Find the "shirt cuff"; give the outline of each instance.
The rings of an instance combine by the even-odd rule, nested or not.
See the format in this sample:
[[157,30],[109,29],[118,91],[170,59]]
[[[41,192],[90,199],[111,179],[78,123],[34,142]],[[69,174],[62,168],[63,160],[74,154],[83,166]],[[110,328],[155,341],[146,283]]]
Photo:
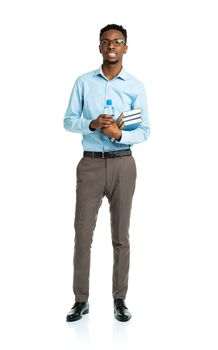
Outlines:
[[89,128],[92,132],[96,130],[96,129],[91,127],[92,120],[89,124]]
[[130,144],[131,143],[130,141],[129,132],[127,131],[122,130],[122,135],[120,140],[118,140],[120,141],[116,140],[117,143],[127,144]]
[[82,132],[84,135],[91,134],[97,129],[90,129],[90,124],[92,120],[90,120],[84,119],[83,121]]

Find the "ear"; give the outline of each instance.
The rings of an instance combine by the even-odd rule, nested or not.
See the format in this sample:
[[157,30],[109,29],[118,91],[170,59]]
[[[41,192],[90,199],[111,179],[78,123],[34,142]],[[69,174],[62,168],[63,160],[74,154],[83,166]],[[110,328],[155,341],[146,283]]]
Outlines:
[[99,52],[102,53],[101,46],[99,44]]
[[125,55],[127,51],[128,50],[128,46],[126,45],[125,44],[124,53]]

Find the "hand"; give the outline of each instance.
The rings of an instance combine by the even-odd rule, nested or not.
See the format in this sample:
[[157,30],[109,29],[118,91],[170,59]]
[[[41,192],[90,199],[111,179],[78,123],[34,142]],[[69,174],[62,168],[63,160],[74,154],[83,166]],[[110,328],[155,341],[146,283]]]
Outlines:
[[115,139],[120,140],[122,136],[122,132],[119,128],[115,122],[114,123],[110,125],[107,127],[102,128],[102,132],[103,134]]
[[107,128],[111,125],[115,123],[112,115],[102,114],[100,115],[99,115],[97,119],[93,120],[90,124],[90,127],[94,129],[98,129]]

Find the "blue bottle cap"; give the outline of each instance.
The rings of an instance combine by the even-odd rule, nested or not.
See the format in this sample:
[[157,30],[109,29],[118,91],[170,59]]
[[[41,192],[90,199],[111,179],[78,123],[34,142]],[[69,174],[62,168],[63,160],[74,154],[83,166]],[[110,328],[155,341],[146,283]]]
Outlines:
[[107,99],[106,101],[106,105],[110,106],[111,104],[112,106],[112,100],[111,99]]

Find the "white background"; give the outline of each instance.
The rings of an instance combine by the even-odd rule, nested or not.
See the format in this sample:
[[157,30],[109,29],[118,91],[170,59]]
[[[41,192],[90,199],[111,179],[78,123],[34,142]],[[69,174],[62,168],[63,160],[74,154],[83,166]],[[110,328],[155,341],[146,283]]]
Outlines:
[[[0,90],[1,211],[1,240],[0,244],[1,284],[0,308],[2,349],[125,349],[139,348],[150,350],[209,349],[218,349],[217,328],[218,324],[217,241],[218,170],[217,165],[217,104],[218,71],[217,36],[218,31],[216,1],[190,0],[99,1],[95,0],[79,2],[67,0],[20,1],[4,0],[0,6],[1,59]],[[152,132],[148,142],[133,147],[138,170],[138,179],[132,214],[131,231],[131,270],[127,303],[133,315],[129,323],[121,324],[113,319],[111,288],[112,252],[110,238],[108,204],[104,201],[100,211],[93,243],[90,297],[90,314],[77,323],[65,324],[65,315],[73,304],[72,281],[73,228],[75,194],[75,168],[82,153],[81,136],[65,132],[62,123],[72,87],[77,76],[100,66],[101,56],[98,51],[98,37],[100,29],[108,23],[122,24],[128,31],[129,52],[124,58],[125,69],[143,81],[147,91]]]

